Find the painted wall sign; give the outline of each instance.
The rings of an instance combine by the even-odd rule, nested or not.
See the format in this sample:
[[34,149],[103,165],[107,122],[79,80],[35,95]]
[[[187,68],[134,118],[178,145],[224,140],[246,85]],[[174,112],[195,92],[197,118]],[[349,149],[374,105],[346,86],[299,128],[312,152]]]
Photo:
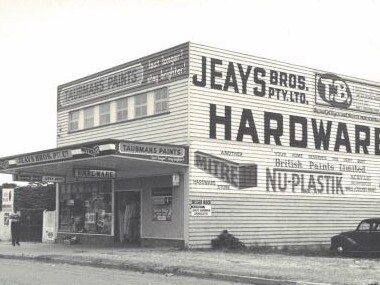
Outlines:
[[136,91],[153,86],[163,84],[184,78],[188,76],[188,44],[184,44],[174,48],[166,50],[156,54],[119,66],[85,78],[72,83],[65,84],[58,87],[58,109],[106,96],[120,92]]
[[190,202],[190,215],[193,216],[212,216],[212,211],[211,200],[207,199],[192,199]]
[[[325,120],[300,116],[296,114],[292,115],[283,114],[279,112],[272,112],[266,111],[254,112],[250,109],[233,110],[241,115],[239,122],[234,122],[231,115],[232,111],[232,106],[219,106],[210,103],[209,138],[213,139],[217,138],[217,133],[223,133],[218,137],[224,137],[225,140],[231,140],[242,141],[247,137],[252,143],[274,145],[283,145],[298,148],[311,148],[319,150],[330,150],[349,153],[361,153],[375,155],[380,155],[380,128],[367,126],[362,124],[352,124],[344,122]],[[232,125],[239,125],[236,137],[232,138]],[[224,110],[224,115],[217,115],[217,109]],[[258,126],[255,122],[262,121],[264,125]],[[259,136],[258,128],[264,129]],[[287,127],[290,129],[283,129]]]
[[286,151],[275,151],[268,156],[269,162],[274,154],[272,166],[266,169],[266,192],[278,192],[299,193],[314,194],[343,195],[349,193],[371,193],[378,192],[378,179],[371,174],[369,170],[370,164],[364,159],[355,159],[344,157],[337,155],[305,154]]
[[187,157],[186,148],[178,146],[163,145],[153,144],[137,143],[129,142],[121,142],[119,145],[119,153],[132,157],[168,162],[181,163],[187,163]]
[[[380,86],[367,84],[358,81],[346,79],[331,73],[327,73],[323,74],[315,74],[315,82],[316,86],[315,93],[315,102],[317,105],[334,107],[340,109],[347,109],[351,110],[351,116],[355,114],[353,111],[363,113],[380,115],[380,103],[379,99],[380,93]],[[345,116],[351,117],[347,113]],[[363,119],[365,119],[366,115],[363,115]],[[361,116],[356,114],[357,116]]]
[[194,155],[194,165],[198,168],[215,177],[231,185],[240,189],[248,188],[257,186],[257,165],[253,163],[251,164],[241,164],[228,160],[209,154],[198,151],[196,151]]
[[116,177],[116,171],[110,170],[89,169],[74,169],[74,177],[79,178],[85,178],[104,179],[115,179]]
[[116,72],[111,73],[100,77],[80,83],[76,84],[60,89],[58,95],[59,101],[61,106],[71,105],[73,102],[82,101],[92,97],[97,97],[110,92],[115,92],[121,90],[126,90],[131,88],[137,85],[141,85],[143,78],[143,68],[142,63],[124,68]]
[[267,175],[266,179],[267,183],[267,192],[271,191],[276,192],[276,191],[297,193],[309,193],[332,194],[344,194],[342,183],[343,176],[342,172],[297,169],[277,168],[271,170],[267,168]]
[[[201,56],[201,72],[192,76],[192,84],[199,87],[206,87],[212,89],[226,91],[232,91],[236,93],[268,98],[274,100],[290,102],[307,105],[309,103],[306,97],[306,93],[309,89],[306,85],[306,80],[305,76],[299,74],[281,71],[274,69],[270,69],[259,66],[246,65],[238,62],[224,61],[221,59]],[[253,88],[246,87],[251,83],[255,84]]]

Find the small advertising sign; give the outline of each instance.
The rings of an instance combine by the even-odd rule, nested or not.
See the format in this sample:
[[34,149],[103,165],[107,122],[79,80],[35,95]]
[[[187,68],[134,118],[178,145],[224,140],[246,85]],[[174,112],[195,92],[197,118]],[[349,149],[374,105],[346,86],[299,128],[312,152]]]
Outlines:
[[60,176],[42,176],[42,182],[51,183],[61,183],[65,182],[65,178]]
[[191,216],[211,216],[212,214],[211,200],[205,199],[192,199],[190,204],[190,208]]
[[4,214],[4,225],[7,226],[9,225],[9,217],[10,213],[6,212]]
[[127,156],[132,157],[158,161],[178,163],[187,163],[186,148],[180,146],[164,145],[152,144],[132,142],[119,142],[119,152]]
[[13,180],[15,181],[34,182],[56,183],[63,183],[65,180],[65,178],[61,176],[43,175],[37,175],[25,173],[19,173],[13,175]]
[[13,197],[14,189],[8,189],[4,188],[2,191],[2,203],[3,207],[6,206],[12,206],[13,202]]
[[104,179],[115,179],[116,177],[116,171],[110,170],[90,169],[74,169],[74,176],[77,178],[85,178]]
[[176,187],[180,185],[180,177],[179,173],[173,173],[172,178],[172,186]]

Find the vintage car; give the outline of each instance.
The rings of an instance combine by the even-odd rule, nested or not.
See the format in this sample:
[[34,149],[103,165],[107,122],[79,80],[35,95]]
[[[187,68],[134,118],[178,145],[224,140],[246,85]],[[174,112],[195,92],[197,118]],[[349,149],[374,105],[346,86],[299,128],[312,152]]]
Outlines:
[[331,238],[331,245],[330,249],[335,253],[341,255],[348,253],[361,252],[380,252],[380,218],[363,219],[354,231],[343,232]]

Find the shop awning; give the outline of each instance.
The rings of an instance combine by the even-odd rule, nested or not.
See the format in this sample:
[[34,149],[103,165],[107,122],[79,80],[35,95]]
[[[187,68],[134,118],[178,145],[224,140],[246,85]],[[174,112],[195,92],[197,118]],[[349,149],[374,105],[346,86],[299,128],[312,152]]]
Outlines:
[[74,181],[79,178],[83,179],[90,178],[126,178],[148,176],[163,175],[181,171],[188,166],[188,147],[168,144],[147,143],[143,142],[115,140],[105,140],[86,143],[78,145],[73,145],[36,152],[1,158],[0,159],[0,173],[9,174],[13,174],[15,180],[26,181],[37,181],[43,177],[48,177],[46,181],[54,181],[54,176],[57,182],[61,178],[67,181]]

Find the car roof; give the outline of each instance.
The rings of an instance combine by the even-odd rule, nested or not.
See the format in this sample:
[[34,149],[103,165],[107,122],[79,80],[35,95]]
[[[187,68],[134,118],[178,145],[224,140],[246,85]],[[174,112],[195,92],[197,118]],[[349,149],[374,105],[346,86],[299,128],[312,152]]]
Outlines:
[[380,222],[380,218],[367,218],[369,219],[365,219],[360,222]]

